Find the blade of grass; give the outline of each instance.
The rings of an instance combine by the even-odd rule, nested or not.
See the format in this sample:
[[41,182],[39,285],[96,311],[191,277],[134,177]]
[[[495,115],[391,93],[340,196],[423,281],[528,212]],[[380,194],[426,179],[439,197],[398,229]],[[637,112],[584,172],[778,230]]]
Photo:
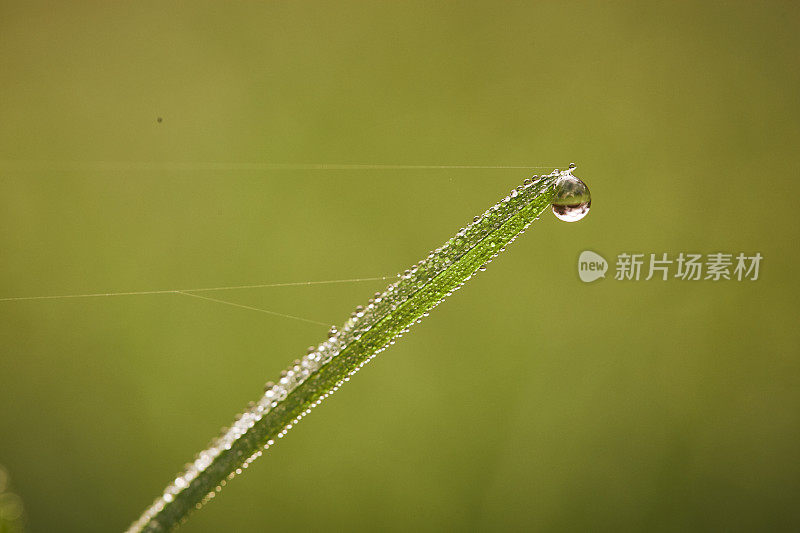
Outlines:
[[169,530],[186,520],[190,512],[213,498],[227,482],[244,469],[323,400],[334,392],[363,366],[398,338],[480,270],[531,224],[552,203],[557,177],[570,173],[554,171],[549,175],[527,180],[424,259],[403,273],[382,293],[378,293],[363,307],[359,306],[340,330],[332,328],[328,338],[285,371],[277,384],[268,387],[264,395],[236,418],[234,424],[217,438],[190,463],[128,530],[153,532]]

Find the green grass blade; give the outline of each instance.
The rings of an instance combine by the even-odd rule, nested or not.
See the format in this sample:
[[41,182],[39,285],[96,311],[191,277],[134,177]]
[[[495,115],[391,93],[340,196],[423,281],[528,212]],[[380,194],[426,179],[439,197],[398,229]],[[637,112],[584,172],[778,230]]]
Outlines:
[[480,270],[531,224],[552,202],[558,177],[569,172],[554,173],[525,182],[413,267],[398,275],[399,279],[373,298],[363,307],[359,306],[340,330],[332,329],[328,339],[293,364],[274,386],[269,387],[261,398],[236,418],[234,424],[197,456],[130,528],[130,532],[147,531],[168,531],[186,519],[189,513],[214,497],[228,481],[238,474],[324,399],[335,391],[370,360],[387,347]]

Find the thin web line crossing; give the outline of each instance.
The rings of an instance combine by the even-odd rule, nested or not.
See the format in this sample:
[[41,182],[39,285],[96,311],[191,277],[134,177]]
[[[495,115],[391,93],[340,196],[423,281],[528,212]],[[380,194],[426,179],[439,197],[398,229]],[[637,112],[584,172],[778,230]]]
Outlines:
[[6,297],[0,298],[0,302],[5,301],[17,301],[36,300],[103,297],[120,296],[147,295],[163,294],[186,293],[260,288],[294,286],[303,286],[357,282],[384,280],[388,279],[388,275],[387,276],[373,277],[332,280],[292,282],[246,285],[214,287],[208,288],[152,290],[146,291],[134,291],[103,293],[71,294],[67,295],[53,295],[10,297]]
[[[470,165],[460,164],[438,165],[380,164],[352,163],[273,163],[223,162],[198,162],[142,161],[57,161],[33,160],[0,160],[0,170],[50,170],[54,169],[69,170],[199,170],[396,170],[505,169],[528,170],[555,168],[559,165]],[[219,299],[201,296],[194,293],[203,292],[289,286],[300,286],[382,280],[387,280],[387,276],[336,280],[275,283],[187,289],[174,289],[57,295],[6,297],[0,298],[0,302],[69,299],[143,295],[179,294],[278,316],[327,326],[327,323],[253,307]]]
[[326,326],[331,326],[331,324],[301,317],[277,312],[254,307],[227,301],[182,291],[175,291],[175,293],[200,299],[232,306],[244,309],[256,311],[276,316]]
[[331,324],[297,316],[259,308],[197,294],[199,292],[222,291],[259,288],[297,286],[304,286],[386,280],[388,276],[379,277],[355,278],[348,279],[275,283],[228,286],[188,289],[168,289],[160,290],[78,294],[11,297],[0,298],[0,302],[89,298],[121,296],[177,294],[196,298],[281,317],[330,327]]
[[49,170],[53,169],[76,170],[195,170],[423,170],[474,169],[478,170],[505,169],[528,170],[561,168],[557,165],[478,165],[460,164],[438,165],[412,164],[331,163],[263,163],[231,162],[204,162],[108,161],[60,161],[0,160],[0,168],[19,170]]

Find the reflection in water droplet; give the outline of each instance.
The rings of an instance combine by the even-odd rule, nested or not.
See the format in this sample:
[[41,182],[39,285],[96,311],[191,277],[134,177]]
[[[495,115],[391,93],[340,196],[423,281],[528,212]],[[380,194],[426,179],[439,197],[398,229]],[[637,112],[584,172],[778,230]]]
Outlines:
[[572,163],[569,170],[560,173],[561,176],[556,183],[557,190],[555,199],[552,204],[552,210],[556,217],[563,221],[572,222],[582,219],[589,211],[591,204],[591,198],[589,189],[584,182],[571,174],[575,167]]

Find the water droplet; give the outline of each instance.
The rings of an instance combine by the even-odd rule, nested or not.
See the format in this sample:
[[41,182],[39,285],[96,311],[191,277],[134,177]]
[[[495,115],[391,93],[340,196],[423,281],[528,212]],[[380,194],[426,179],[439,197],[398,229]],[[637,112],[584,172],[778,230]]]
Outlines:
[[560,173],[561,175],[556,183],[557,192],[554,200],[552,204],[552,210],[556,217],[563,221],[572,222],[580,220],[589,212],[591,204],[591,198],[589,189],[583,181],[572,175],[572,172],[575,167],[570,164],[570,169]]

